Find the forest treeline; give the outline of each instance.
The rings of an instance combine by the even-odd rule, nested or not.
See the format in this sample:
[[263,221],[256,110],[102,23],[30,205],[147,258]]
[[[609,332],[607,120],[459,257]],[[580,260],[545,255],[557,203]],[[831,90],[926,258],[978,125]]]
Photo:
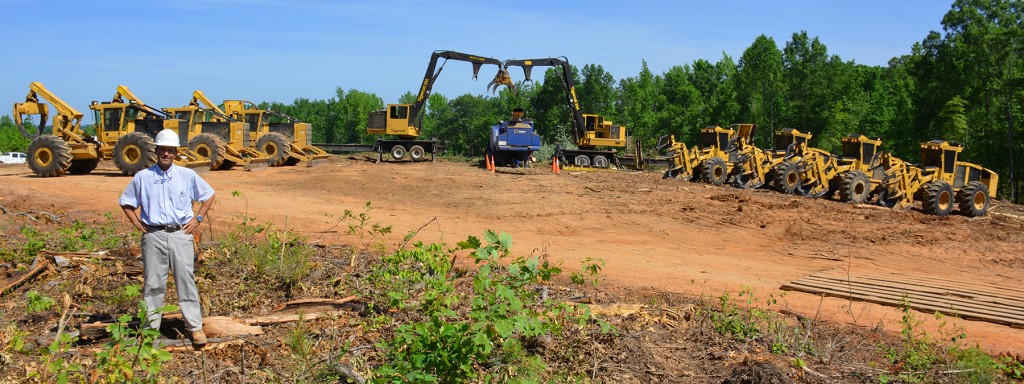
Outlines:
[[[670,134],[694,144],[699,127],[740,123],[758,123],[756,145],[770,148],[772,131],[791,127],[814,134],[811,145],[836,152],[843,136],[857,133],[883,139],[883,146],[905,160],[917,161],[919,143],[938,138],[965,145],[962,158],[1000,173],[999,195],[1019,203],[1024,147],[1021,143],[1024,57],[1023,9],[1017,0],[956,0],[941,21],[942,31],[932,31],[901,56],[890,59],[886,66],[863,65],[829,53],[826,44],[805,31],[796,32],[781,44],[772,37],[759,35],[738,59],[725,54],[715,61],[703,59],[677,65],[660,74],[651,72],[644,61],[638,74],[618,79],[598,64],[587,63],[573,68],[581,110],[627,126],[629,135],[651,148],[660,136]],[[481,155],[489,135],[487,127],[507,118],[514,107],[525,108],[527,116],[533,118],[545,144],[571,143],[571,122],[558,71],[550,67],[537,82],[517,84],[517,94],[505,89],[493,97],[468,93],[453,98],[437,93],[430,95],[422,122],[422,136],[438,138],[447,153],[470,156]],[[325,100],[300,98],[289,104],[263,102],[261,106],[284,112],[314,125],[314,142],[337,143],[369,143],[378,138],[365,134],[368,112],[382,108],[385,101],[372,92],[337,88],[335,96]],[[4,150],[11,123],[9,118],[0,119],[0,150]],[[407,93],[394,102],[411,103],[415,95]],[[511,68],[513,78],[523,78],[518,68]]]

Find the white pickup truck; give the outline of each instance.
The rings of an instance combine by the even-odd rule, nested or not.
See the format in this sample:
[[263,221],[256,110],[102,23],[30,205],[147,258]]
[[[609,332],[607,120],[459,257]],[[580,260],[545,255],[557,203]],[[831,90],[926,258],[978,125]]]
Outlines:
[[18,152],[6,152],[1,154],[0,155],[0,164],[12,164],[25,163],[28,156],[24,153]]

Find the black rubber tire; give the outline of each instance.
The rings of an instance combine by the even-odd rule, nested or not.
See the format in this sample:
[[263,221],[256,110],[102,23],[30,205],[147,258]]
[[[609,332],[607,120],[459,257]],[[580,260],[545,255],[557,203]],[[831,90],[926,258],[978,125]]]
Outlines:
[[156,146],[152,138],[140,132],[132,132],[118,139],[115,145],[113,153],[115,166],[125,175],[132,176],[138,172],[147,168],[157,163]]
[[954,205],[954,194],[952,186],[948,183],[944,181],[935,181],[924,186],[922,205],[924,212],[938,216],[947,216],[952,212]]
[[403,160],[408,152],[405,147],[401,145],[394,145],[390,150],[390,154],[393,160],[398,161]]
[[96,159],[88,159],[72,160],[70,165],[68,169],[68,173],[78,175],[83,174],[87,174],[94,170],[98,166],[99,160],[98,158]]
[[796,164],[789,161],[784,161],[774,167],[772,182],[772,188],[780,192],[787,194],[795,194],[797,189],[801,184],[801,178]]
[[577,155],[574,159],[574,165],[583,167],[587,167],[591,165],[591,161],[590,158],[585,155]]
[[226,146],[222,140],[217,136],[209,133],[203,133],[192,138],[189,142],[189,147],[192,152],[210,161],[210,170],[216,170],[221,169],[225,161]]
[[65,141],[57,136],[49,135],[40,135],[30,144],[27,154],[27,161],[31,170],[39,177],[56,177],[64,175],[70,166],[72,159],[71,150]]
[[607,158],[603,156],[599,155],[596,155],[592,160],[592,165],[597,168],[608,168],[609,166],[609,162]]
[[869,199],[871,191],[871,185],[870,180],[866,174],[858,170],[844,172],[841,176],[838,182],[839,198],[840,201],[858,204],[865,203]]
[[284,166],[289,156],[290,141],[286,136],[278,132],[270,132],[261,136],[256,145],[256,149],[268,155],[269,156],[268,163],[269,166]]
[[702,181],[715,185],[723,185],[726,181],[728,177],[728,169],[723,159],[716,157],[712,157],[704,162],[702,169],[701,178]]
[[970,217],[975,217],[986,216],[990,203],[989,189],[986,185],[978,181],[972,181],[958,192],[956,197],[959,207],[960,214]]
[[425,156],[425,151],[422,147],[418,145],[413,145],[415,146],[410,147],[408,153],[412,161],[421,161]]

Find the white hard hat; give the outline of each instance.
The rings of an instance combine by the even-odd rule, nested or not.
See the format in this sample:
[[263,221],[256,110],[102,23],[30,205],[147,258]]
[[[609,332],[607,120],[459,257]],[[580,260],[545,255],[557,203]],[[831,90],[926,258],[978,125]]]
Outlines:
[[180,147],[179,138],[178,134],[174,131],[169,129],[165,129],[156,134],[156,140],[155,145],[157,146],[176,147]]

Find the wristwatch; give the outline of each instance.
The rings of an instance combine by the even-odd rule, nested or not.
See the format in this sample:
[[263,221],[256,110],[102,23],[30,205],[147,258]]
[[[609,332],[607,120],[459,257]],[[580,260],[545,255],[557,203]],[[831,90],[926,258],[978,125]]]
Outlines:
[[196,218],[197,222],[200,223],[204,220],[204,219],[203,215],[197,215]]

